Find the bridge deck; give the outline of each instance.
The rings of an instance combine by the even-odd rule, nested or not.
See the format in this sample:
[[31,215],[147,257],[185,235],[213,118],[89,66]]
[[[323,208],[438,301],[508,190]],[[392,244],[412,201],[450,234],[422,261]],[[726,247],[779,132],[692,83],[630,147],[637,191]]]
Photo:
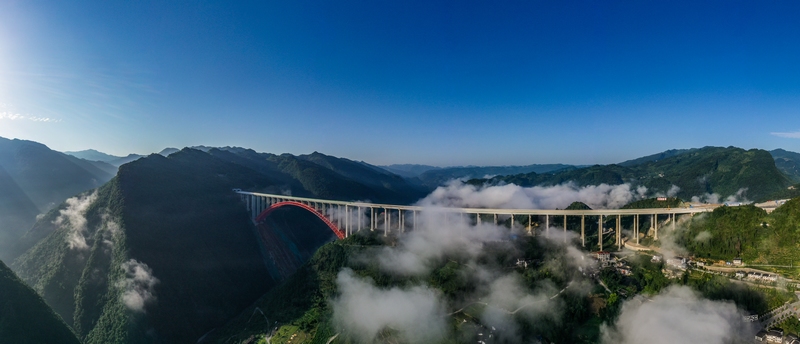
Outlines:
[[271,198],[290,201],[304,202],[363,208],[377,208],[410,211],[430,211],[475,214],[520,215],[557,215],[580,216],[589,216],[634,215],[691,214],[709,212],[714,210],[717,206],[666,208],[628,209],[609,209],[575,210],[535,209],[475,208],[429,207],[358,202],[339,201],[260,193],[241,191],[235,191],[242,195]]

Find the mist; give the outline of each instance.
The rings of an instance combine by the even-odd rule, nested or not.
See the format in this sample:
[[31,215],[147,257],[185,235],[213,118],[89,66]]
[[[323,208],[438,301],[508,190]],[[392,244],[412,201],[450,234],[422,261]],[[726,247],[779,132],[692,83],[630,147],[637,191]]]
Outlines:
[[735,342],[752,342],[755,332],[751,324],[744,321],[743,315],[732,302],[712,301],[701,297],[689,287],[681,286],[672,286],[649,300],[642,296],[638,296],[624,303],[617,321],[613,326],[601,327],[603,343],[609,344],[616,343],[626,344],[643,343],[663,344],[672,343],[702,343],[719,344]]
[[573,202],[583,202],[593,209],[617,209],[632,201],[644,198],[647,192],[646,188],[640,187],[635,189],[629,184],[612,185],[604,184],[579,187],[575,183],[571,182],[553,186],[545,186],[523,187],[513,184],[486,186],[478,186],[467,184],[459,180],[453,180],[444,186],[440,186],[427,196],[418,202],[418,205],[425,206],[481,208],[528,209],[564,209]]
[[331,302],[334,312],[334,324],[344,329],[346,333],[362,343],[370,343],[375,341],[381,331],[388,329],[396,331],[401,338],[412,343],[435,342],[444,338],[448,333],[445,306],[438,291],[423,285],[401,288],[396,287],[385,289],[376,287],[371,280],[358,277],[351,269],[343,269],[337,276],[336,282],[341,294]]
[[[523,281],[522,275],[515,270],[479,259],[490,253],[487,246],[517,255],[513,237],[518,234],[508,228],[491,224],[473,224],[459,215],[442,212],[437,208],[428,208],[418,214],[416,229],[398,236],[394,245],[369,250],[354,259],[355,264],[374,264],[381,272],[398,277],[411,277],[412,284],[401,287],[380,288],[371,279],[358,277],[351,269],[340,270],[336,281],[339,293],[331,302],[335,326],[361,343],[373,342],[382,331],[389,330],[407,342],[435,342],[437,338],[468,337],[480,332],[493,335],[504,342],[517,343],[522,339],[520,324],[546,318],[558,322],[561,316],[561,301],[556,297],[574,286],[577,292],[588,294],[587,280],[583,279],[560,290],[551,280],[545,279],[530,285]],[[577,268],[594,263],[583,252],[571,245],[572,240],[565,240],[563,232],[552,230],[553,238],[538,238],[543,245],[567,246],[558,257],[549,257],[552,271],[564,279],[571,280],[580,276]],[[432,270],[444,264],[446,260],[457,261],[469,283],[475,290],[455,299],[449,299],[425,282]],[[454,333],[450,323],[452,317],[471,305],[483,307],[478,318],[478,328],[472,328],[466,333]]]
[[59,215],[53,222],[59,229],[68,231],[66,239],[70,249],[86,250],[88,246],[86,241],[87,227],[86,211],[97,198],[97,191],[87,195],[86,194],[70,198],[65,201],[67,207],[61,210]]
[[120,297],[123,304],[129,309],[135,312],[145,313],[145,306],[155,302],[156,298],[154,288],[160,281],[153,275],[153,271],[145,264],[134,259],[130,259],[120,265],[125,275],[116,285],[122,292]]

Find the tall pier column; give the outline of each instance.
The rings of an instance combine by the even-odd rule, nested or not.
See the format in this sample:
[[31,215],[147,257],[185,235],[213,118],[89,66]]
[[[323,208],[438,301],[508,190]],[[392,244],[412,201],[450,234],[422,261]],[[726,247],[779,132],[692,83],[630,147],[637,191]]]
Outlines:
[[617,216],[616,225],[616,240],[618,248],[618,250],[621,249],[621,215],[618,214]]
[[602,238],[603,234],[603,224],[602,219],[603,221],[603,215],[599,215],[598,226],[599,226],[598,231],[598,237],[599,251],[602,251],[603,249],[603,242]]
[[510,226],[513,231],[514,223],[514,216],[515,215],[511,214],[511,226]]
[[635,215],[634,216],[634,237],[635,235],[637,246],[639,243],[639,215],[637,214]]
[[581,215],[581,241],[582,247],[585,247],[585,215]]
[[676,229],[676,215],[674,212],[672,215],[672,227],[673,233]]
[[405,222],[405,218],[404,218],[402,209],[398,209],[398,213],[399,227],[400,232],[402,233],[404,232]]
[[529,235],[532,235],[532,216],[530,215],[528,215],[528,221],[527,230]]
[[566,213],[563,217],[563,225],[564,235],[564,239],[563,239],[566,244],[567,240],[567,216]]
[[545,215],[546,219],[546,235],[549,235],[549,227],[550,229],[549,222],[549,215]]
[[345,236],[349,236],[348,235],[350,229],[350,225],[349,206],[347,205],[345,205]]
[[415,230],[416,228],[416,210],[413,210],[412,213],[412,230]]
[[653,214],[653,218],[654,234],[654,240],[658,240],[658,229],[657,214]]

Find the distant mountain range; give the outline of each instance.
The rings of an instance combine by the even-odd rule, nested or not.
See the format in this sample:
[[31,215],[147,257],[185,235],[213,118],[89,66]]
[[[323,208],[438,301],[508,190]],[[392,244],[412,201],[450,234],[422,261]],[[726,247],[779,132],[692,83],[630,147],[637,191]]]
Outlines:
[[615,185],[629,183],[635,186],[646,186],[651,193],[658,192],[669,195],[671,188],[676,196],[688,200],[695,196],[701,197],[707,194],[716,194],[724,198],[733,195],[753,201],[766,200],[782,193],[793,183],[789,176],[777,168],[775,160],[770,152],[754,149],[746,151],[736,147],[705,147],[705,148],[669,151],[617,164],[607,165],[599,165],[576,169],[568,169],[547,173],[530,173],[475,180],[470,182],[476,184],[506,182],[524,186],[545,185],[553,185],[572,182],[579,186],[605,184]]
[[[786,191],[796,180],[800,154],[780,150],[770,151],[715,147],[668,151],[616,164],[584,167],[559,164],[518,166],[439,168],[421,165],[377,166],[318,153],[302,155],[260,153],[240,147],[167,149],[145,157],[131,155],[126,163],[91,161],[57,152],[35,142],[0,139],[0,259],[8,261],[20,279],[32,287],[83,343],[194,342],[239,315],[247,307],[309,259],[318,246],[330,240],[330,232],[287,233],[285,229],[296,226],[314,227],[313,220],[287,213],[271,219],[267,228],[255,227],[233,189],[342,200],[412,204],[437,186],[453,178],[474,178],[471,183],[513,182],[525,186],[570,183],[585,185],[629,183],[665,193],[677,185],[677,196],[687,200],[693,196],[714,193],[724,197],[746,189],[741,195],[756,201]],[[0,335],[4,323],[0,313]]]
[[17,251],[17,241],[35,222],[36,216],[53,208],[68,198],[81,192],[101,186],[112,178],[116,172],[116,168],[106,163],[81,159],[52,150],[42,144],[30,141],[0,138],[0,260],[9,261],[22,252]]

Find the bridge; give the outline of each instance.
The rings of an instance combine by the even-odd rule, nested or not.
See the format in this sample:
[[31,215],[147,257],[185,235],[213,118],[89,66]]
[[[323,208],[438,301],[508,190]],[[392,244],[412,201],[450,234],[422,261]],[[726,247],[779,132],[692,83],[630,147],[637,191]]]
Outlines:
[[[446,214],[456,214],[477,224],[488,222],[497,225],[501,221],[513,228],[522,226],[531,235],[535,235],[534,216],[538,222],[544,217],[544,230],[549,233],[552,223],[555,227],[560,224],[565,234],[568,226],[568,217],[580,217],[581,245],[586,246],[586,217],[597,217],[599,231],[598,236],[599,248],[603,251],[603,218],[616,218],[615,227],[607,229],[609,234],[614,231],[616,247],[621,248],[623,242],[621,234],[622,217],[632,218],[632,233],[638,245],[639,239],[641,217],[649,217],[654,239],[658,240],[659,218],[665,218],[664,224],[669,223],[674,231],[678,217],[711,211],[717,206],[699,207],[633,209],[569,210],[460,208],[442,207],[434,208],[428,207],[328,200],[251,192],[234,189],[251,213],[251,218],[256,222],[260,222],[276,209],[286,206],[300,207],[309,211],[318,217],[341,239],[363,229],[382,230],[386,236],[393,231],[403,232],[416,229],[418,214],[424,211]],[[364,220],[368,216],[368,225]]]

